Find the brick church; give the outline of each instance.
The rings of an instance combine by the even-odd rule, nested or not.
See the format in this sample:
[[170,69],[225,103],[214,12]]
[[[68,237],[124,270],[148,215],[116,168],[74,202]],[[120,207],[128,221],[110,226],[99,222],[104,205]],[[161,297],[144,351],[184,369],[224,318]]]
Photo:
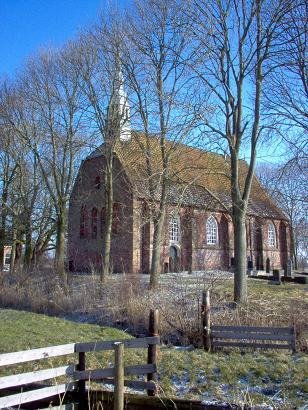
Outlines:
[[[234,261],[234,236],[232,220],[228,211],[231,207],[230,188],[230,164],[228,158],[218,154],[206,152],[193,147],[177,143],[167,142],[166,147],[170,155],[170,165],[167,206],[165,221],[161,263],[162,271],[168,272],[215,269],[231,269]],[[128,121],[121,128],[121,136],[114,147],[114,195],[111,255],[113,271],[129,273],[149,273],[152,245],[153,224],[148,215],[149,203],[156,202],[149,195],[146,161],[147,153],[151,152],[153,175],[159,196],[159,179],[162,167],[159,152],[159,139],[154,136],[148,139],[141,133],[131,131]],[[105,222],[103,174],[105,166],[104,146],[100,146],[82,162],[70,197],[68,228],[68,258],[70,270],[87,271],[100,267],[102,254]],[[247,266],[259,270],[265,270],[284,267],[290,255],[290,227],[286,217],[261,186],[256,177],[253,182],[246,223],[247,241]],[[243,180],[247,171],[247,164],[243,161],[240,165],[240,170]],[[119,104],[125,105],[123,89],[119,94]]]

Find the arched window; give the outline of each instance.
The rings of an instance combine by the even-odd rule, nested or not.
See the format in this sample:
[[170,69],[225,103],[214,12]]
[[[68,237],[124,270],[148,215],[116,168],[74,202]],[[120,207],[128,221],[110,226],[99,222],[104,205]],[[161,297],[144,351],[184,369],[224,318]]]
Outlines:
[[274,247],[276,246],[276,235],[275,228],[273,223],[269,223],[268,228],[268,244],[269,246]]
[[91,212],[91,235],[93,239],[96,239],[97,237],[97,216],[98,212],[96,207],[94,207]]
[[180,221],[179,216],[177,216],[171,215],[169,221],[169,240],[172,242],[179,242],[180,240]]
[[207,221],[206,224],[206,232],[207,244],[209,245],[213,245],[218,244],[218,227],[216,219],[212,216],[210,216]]
[[100,176],[96,176],[95,181],[95,187],[98,191],[101,187],[101,180]]
[[86,206],[84,205],[82,205],[80,212],[80,238],[86,238],[87,234],[86,227],[87,229],[87,213]]

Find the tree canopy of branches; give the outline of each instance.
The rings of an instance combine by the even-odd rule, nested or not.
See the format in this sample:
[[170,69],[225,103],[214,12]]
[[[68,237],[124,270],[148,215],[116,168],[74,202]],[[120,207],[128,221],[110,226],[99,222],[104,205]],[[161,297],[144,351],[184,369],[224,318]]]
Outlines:
[[[234,248],[235,266],[234,301],[240,303],[247,301],[246,268],[246,238],[245,221],[250,193],[254,175],[258,145],[261,138],[264,125],[262,111],[262,95],[264,83],[269,75],[267,64],[271,56],[279,50],[281,34],[284,30],[285,20],[290,11],[291,3],[283,0],[272,1],[262,0],[247,0],[243,1],[229,0],[215,0],[211,1],[196,1],[193,8],[191,17],[195,22],[196,54],[197,58],[193,68],[198,76],[202,89],[210,89],[211,95],[212,112],[202,116],[206,138],[223,140],[230,159],[232,209],[231,213],[234,227]],[[244,145],[249,147],[249,158],[246,177],[241,181],[240,168],[240,162],[243,155]]]
[[[15,225],[11,235],[20,237],[26,246],[25,263],[29,265],[34,249],[44,250],[55,232],[56,271],[65,280],[65,240],[68,201],[85,141],[101,141],[106,164],[103,175],[105,191],[105,220],[102,280],[110,272],[110,247],[112,236],[114,170],[113,169],[114,147],[128,118],[119,101],[121,90],[125,81],[131,108],[132,125],[144,134],[142,148],[146,162],[147,182],[149,194],[148,210],[154,228],[150,288],[157,286],[161,269],[161,254],[167,208],[168,184],[175,176],[171,174],[170,164],[176,153],[177,142],[192,143],[191,138],[201,138],[204,148],[215,146],[228,155],[231,203],[229,211],[233,221],[235,241],[235,267],[234,300],[239,303],[247,301],[246,274],[246,237],[245,222],[260,141],[271,134],[289,135],[287,142],[304,152],[303,132],[307,132],[307,65],[305,57],[307,44],[307,6],[304,2],[287,0],[152,0],[148,2],[135,1],[130,11],[123,13],[114,12],[100,19],[98,23],[58,51],[45,51],[31,58],[16,80],[1,87],[0,100],[0,122],[3,145],[1,152],[1,203],[0,258],[10,222]],[[150,142],[154,134],[159,144],[160,174],[153,168],[153,154]],[[34,228],[34,215],[43,220],[42,226]],[[241,160],[249,158],[245,166]],[[38,208],[37,201],[45,204]],[[25,211],[21,219],[20,208]]]
[[[57,273],[65,280],[65,238],[67,218],[67,205],[75,175],[75,160],[82,146],[82,140],[77,132],[81,131],[83,111],[81,107],[79,82],[71,65],[73,49],[69,47],[59,52],[46,51],[29,61],[24,72],[20,76],[13,85],[3,88],[1,102],[1,117],[6,127],[14,137],[31,151],[33,160],[41,175],[49,195],[55,212],[56,250],[55,265]],[[32,204],[36,198],[32,197]],[[31,235],[29,229],[27,234]]]
[[[150,288],[157,288],[162,267],[161,262],[162,243],[164,233],[163,229],[166,215],[168,184],[172,178],[170,166],[171,157],[176,156],[177,143],[187,142],[194,126],[195,120],[191,107],[193,98],[192,88],[192,77],[189,73],[186,62],[191,52],[191,24],[180,2],[173,0],[155,0],[150,3],[136,2],[136,8],[129,16],[129,25],[124,26],[125,30],[122,39],[121,62],[126,82],[130,91],[130,100],[134,117],[134,122],[145,138],[140,144],[146,163],[147,184],[150,198],[147,202],[149,216],[153,224],[153,248],[151,260],[150,279]],[[161,165],[161,171],[158,176],[154,162],[158,159],[154,158],[155,154],[151,148],[151,139],[155,135],[159,141],[159,161]],[[171,146],[167,141],[172,142]]]
[[258,167],[258,173],[261,181],[264,186],[269,192],[276,202],[284,211],[288,217],[292,228],[291,234],[292,257],[295,269],[299,268],[300,262],[304,262],[307,260],[307,239],[308,235],[307,216],[308,209],[307,184],[307,166],[304,161],[297,161],[293,160],[281,165],[263,165]]

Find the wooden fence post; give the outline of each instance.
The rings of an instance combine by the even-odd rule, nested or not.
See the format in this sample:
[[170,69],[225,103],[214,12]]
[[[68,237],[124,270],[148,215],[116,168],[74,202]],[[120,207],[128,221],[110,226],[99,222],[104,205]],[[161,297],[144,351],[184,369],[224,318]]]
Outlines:
[[208,289],[207,291],[203,291],[202,296],[202,305],[201,309],[202,319],[202,326],[203,342],[203,346],[206,351],[210,351],[211,349],[211,336],[210,331],[211,333],[210,325],[211,327],[210,318],[210,292]]
[[[150,310],[149,319],[149,336],[158,336],[159,334],[159,313],[158,309],[153,310],[153,309]],[[149,345],[148,350],[148,364],[157,364],[157,345]],[[156,382],[157,380],[157,372],[153,372],[155,373],[149,373],[147,376],[147,381],[151,381]],[[157,392],[156,390],[148,390],[147,392],[148,396],[155,396]]]
[[[85,407],[86,393],[86,381],[84,380],[79,380],[78,383],[78,401],[81,407],[81,408]],[[79,352],[78,356],[79,358],[78,365],[77,367],[78,371],[85,371],[86,367],[85,354],[85,352]]]
[[124,342],[114,342],[115,360],[115,364],[114,368],[115,372],[114,379],[114,410],[124,410]]

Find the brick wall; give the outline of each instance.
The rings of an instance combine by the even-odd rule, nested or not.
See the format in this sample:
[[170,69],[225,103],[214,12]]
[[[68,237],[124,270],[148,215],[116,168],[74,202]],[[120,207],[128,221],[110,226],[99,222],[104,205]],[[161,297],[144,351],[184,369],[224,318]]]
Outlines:
[[[105,162],[103,157],[101,156],[83,161],[77,177],[70,200],[68,227],[68,258],[70,267],[76,270],[89,270],[94,265],[97,270],[100,267],[102,252],[104,245],[101,214],[104,207],[104,191],[103,186]],[[118,226],[117,231],[112,233],[113,237],[111,249],[111,257],[114,271],[119,272],[132,272],[132,266],[133,217],[133,199],[126,176],[119,161],[115,158],[114,167],[114,202],[121,204],[120,208]],[[94,207],[98,209],[97,228],[97,237],[93,239],[91,225],[91,211]],[[85,233],[84,237],[80,237],[80,218],[82,206],[85,206],[87,215],[86,220]],[[100,185],[97,184],[97,176],[101,179]]]
[[[234,231],[231,218],[228,214],[221,212],[212,212],[190,207],[181,207],[170,205],[167,210],[164,227],[164,233],[161,262],[162,270],[170,270],[170,246],[173,245],[178,256],[177,270],[229,269],[234,255]],[[105,162],[101,155],[84,161],[80,169],[70,200],[69,216],[68,257],[71,267],[77,270],[89,270],[93,265],[99,270],[104,242],[101,233],[101,211],[104,206],[104,194],[103,183]],[[149,212],[143,200],[135,198],[125,173],[119,161],[115,158],[114,167],[114,199],[115,203],[121,204],[118,228],[112,237],[111,255],[114,271],[132,273],[149,272],[151,261],[153,229],[153,224],[149,219]],[[266,268],[266,260],[270,260],[271,269],[283,267],[289,257],[290,241],[290,230],[287,223],[277,220],[265,219],[249,216],[246,223],[247,239],[247,260],[251,260],[254,267],[259,269]],[[171,244],[169,236],[169,218],[171,213],[179,215],[180,224],[180,242]],[[218,230],[218,244],[207,244],[206,225],[207,221],[211,216],[216,219]],[[87,221],[84,238],[80,238],[80,218],[82,205],[87,211]],[[93,238],[91,226],[91,211],[95,206],[98,210],[97,231],[97,237]],[[276,246],[268,246],[268,224],[273,223],[275,228],[276,240]],[[101,182],[98,187],[98,176]]]

